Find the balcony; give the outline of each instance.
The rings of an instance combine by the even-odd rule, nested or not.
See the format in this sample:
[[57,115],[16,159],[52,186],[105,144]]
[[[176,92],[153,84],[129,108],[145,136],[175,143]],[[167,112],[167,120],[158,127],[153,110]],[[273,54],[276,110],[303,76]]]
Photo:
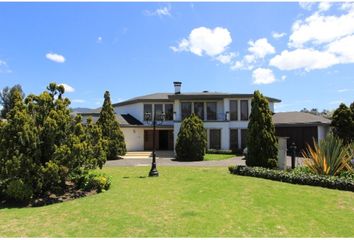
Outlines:
[[[207,116],[204,117],[203,122],[222,122],[229,121],[229,116],[228,112],[226,113],[217,113],[215,117],[214,115],[214,118],[211,118],[207,119]],[[176,114],[174,114],[174,121],[177,122],[181,122],[183,120],[181,116],[177,117],[176,118]]]

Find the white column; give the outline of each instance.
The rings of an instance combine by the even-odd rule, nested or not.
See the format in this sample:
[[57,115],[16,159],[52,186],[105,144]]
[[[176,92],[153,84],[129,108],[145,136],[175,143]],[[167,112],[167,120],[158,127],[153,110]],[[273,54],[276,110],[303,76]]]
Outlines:
[[180,121],[181,119],[181,107],[180,100],[175,100],[174,105],[174,111],[176,114],[175,113],[175,117],[174,121]]
[[226,123],[221,130],[221,149],[226,150],[230,149],[230,130],[226,125]]
[[[230,100],[229,98],[224,98],[223,100],[224,108],[224,112],[225,116],[227,116],[227,119],[225,120],[229,121],[230,119]],[[226,115],[226,114],[228,111],[229,113],[228,115]]]

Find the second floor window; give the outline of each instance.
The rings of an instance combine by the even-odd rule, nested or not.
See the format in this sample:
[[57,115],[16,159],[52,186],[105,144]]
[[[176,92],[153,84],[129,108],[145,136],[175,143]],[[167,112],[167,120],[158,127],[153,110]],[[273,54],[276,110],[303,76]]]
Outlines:
[[202,120],[204,120],[204,103],[202,102],[195,102],[194,105],[194,113]]
[[237,121],[238,119],[238,105],[237,107],[238,101],[236,100],[230,100],[230,120],[233,121]]
[[207,120],[217,120],[217,103],[215,102],[207,102]]
[[240,101],[241,107],[241,121],[247,121],[248,119],[249,112],[248,105],[248,100],[242,100]]
[[[144,104],[144,118],[145,122],[147,120],[151,120],[152,118],[152,104]],[[151,114],[149,115],[150,117],[150,119],[147,119],[147,114]]]
[[163,111],[163,105],[161,104],[154,104],[154,108],[155,114],[156,119],[160,120],[161,119],[161,115]]
[[173,104],[165,104],[165,120],[168,121],[172,121],[173,119]]
[[182,120],[187,117],[191,115],[192,111],[192,103],[190,102],[182,102],[181,105],[181,112]]

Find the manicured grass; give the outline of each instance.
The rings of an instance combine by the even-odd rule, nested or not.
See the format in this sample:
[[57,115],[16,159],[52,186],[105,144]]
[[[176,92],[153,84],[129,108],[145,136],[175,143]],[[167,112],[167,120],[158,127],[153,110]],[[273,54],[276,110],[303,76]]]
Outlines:
[[308,186],[295,185],[256,178],[231,175],[226,167],[159,167],[160,177],[154,178],[145,177],[150,170],[146,167],[110,167],[103,170],[114,178],[111,190],[104,193],[63,203],[37,208],[24,208],[0,209],[0,237],[7,237],[354,237],[353,223],[354,215],[354,193]]
[[205,161],[218,160],[223,160],[235,157],[236,155],[232,153],[222,154],[215,154],[207,153],[204,155],[204,159]]

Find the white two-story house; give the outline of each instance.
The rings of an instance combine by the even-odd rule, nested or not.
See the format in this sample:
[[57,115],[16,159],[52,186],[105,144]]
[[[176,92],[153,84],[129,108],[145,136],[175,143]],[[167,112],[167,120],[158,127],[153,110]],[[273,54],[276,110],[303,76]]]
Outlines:
[[[174,82],[175,89],[175,93],[156,93],[138,97],[114,104],[113,105],[117,114],[117,118],[124,134],[128,151],[151,150],[153,145],[153,134],[151,122],[145,121],[146,112],[158,118],[163,112],[165,116],[163,122],[158,122],[155,138],[156,150],[173,150],[175,145],[178,133],[183,119],[193,113],[200,117],[204,121],[204,126],[207,130],[208,148],[210,149],[235,150],[244,148],[246,144],[245,139],[251,107],[251,100],[254,94],[244,94],[213,92],[206,91],[185,93],[181,91],[181,82]],[[274,112],[274,103],[281,102],[278,99],[267,97],[272,112]]]

